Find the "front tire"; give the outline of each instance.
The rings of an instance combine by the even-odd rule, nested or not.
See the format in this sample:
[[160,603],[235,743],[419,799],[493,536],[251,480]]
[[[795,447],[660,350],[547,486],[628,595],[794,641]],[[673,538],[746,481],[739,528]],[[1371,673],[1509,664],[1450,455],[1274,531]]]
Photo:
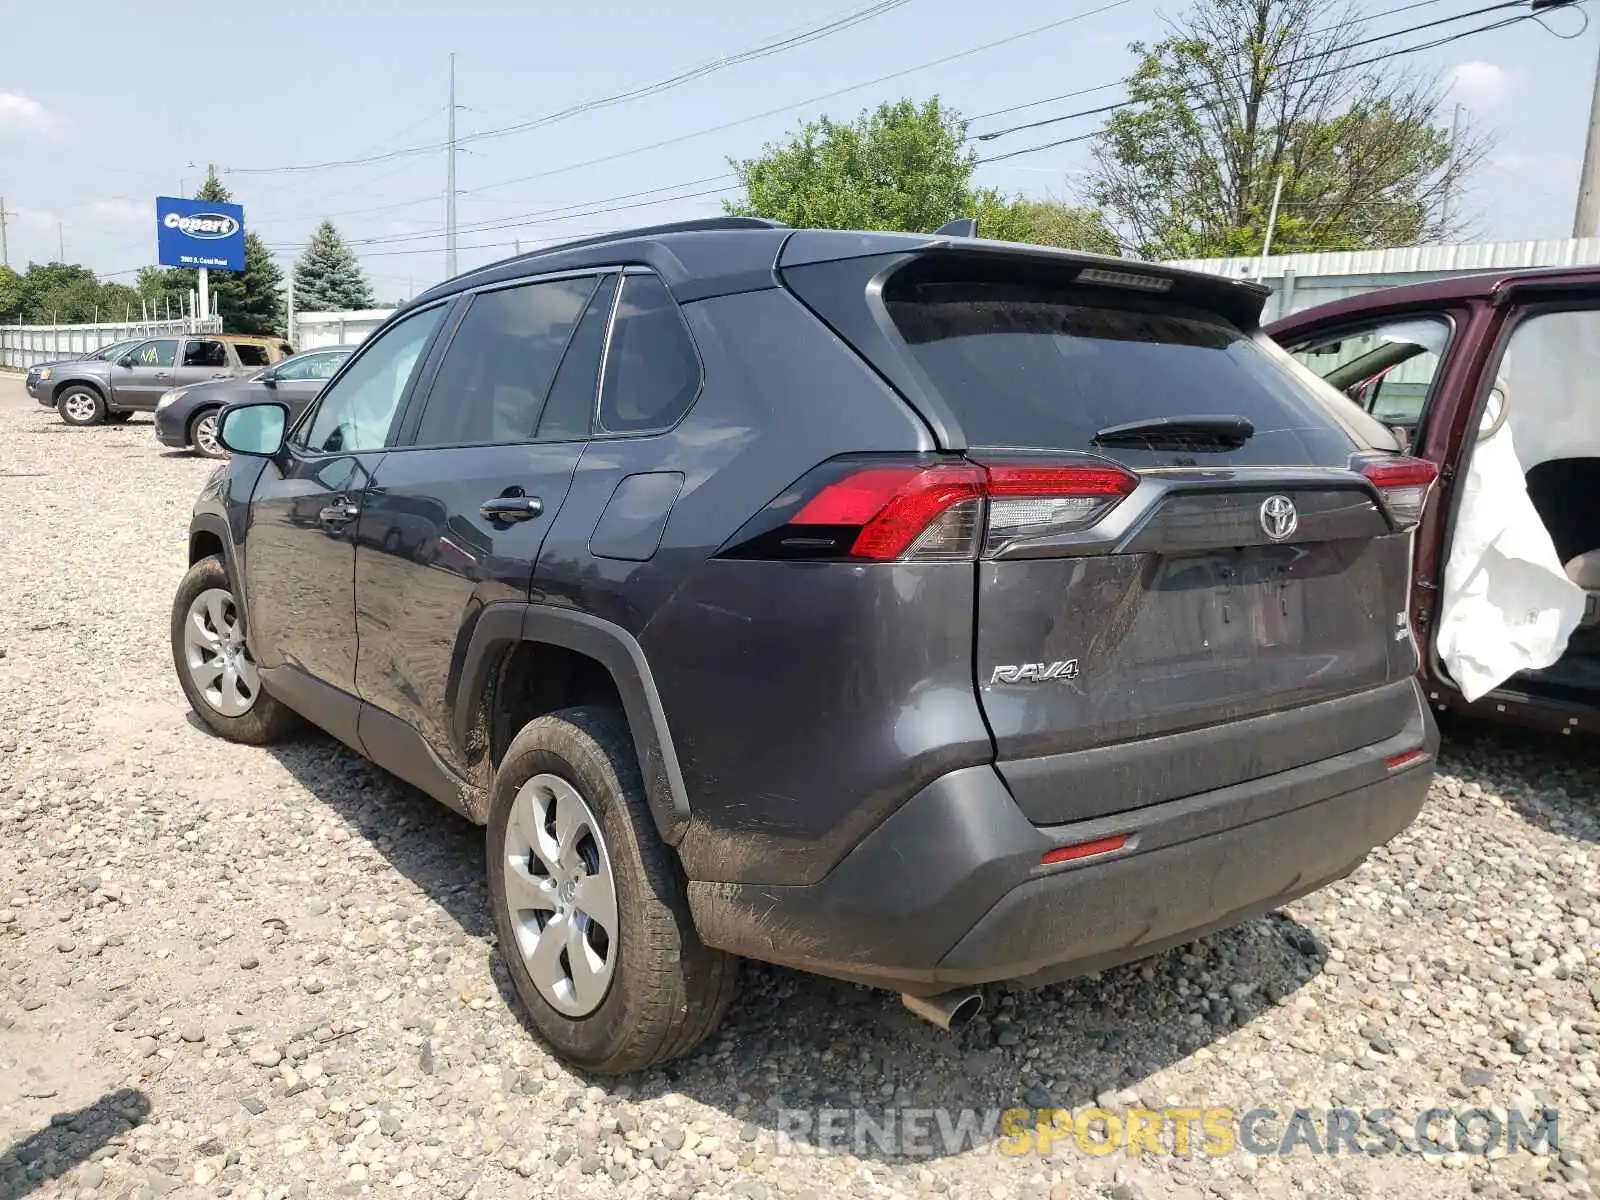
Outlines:
[[190,443],[194,450],[202,456],[214,459],[225,459],[229,457],[228,451],[222,444],[218,436],[218,420],[220,409],[213,408],[202,411],[191,422],[189,432]]
[[105,400],[97,390],[86,385],[69,385],[56,397],[56,407],[61,420],[67,425],[81,427],[100,425],[105,419],[107,410]]
[[262,690],[259,673],[245,639],[241,614],[222,560],[214,554],[194,564],[179,585],[171,614],[171,647],[180,684],[195,714],[214,733],[228,741],[254,745],[265,745],[279,740],[299,724],[296,714]]
[[689,1052],[721,1024],[738,985],[738,959],[703,945],[692,925],[681,869],[672,851],[657,836],[626,722],[616,710],[599,706],[567,709],[532,721],[512,741],[495,775],[487,833],[490,903],[500,948],[514,987],[535,1028],[563,1060],[598,1074],[619,1075],[639,1071]]
[[120,425],[125,424],[133,418],[134,410],[120,410],[122,411],[109,412],[106,416],[106,422],[110,424]]

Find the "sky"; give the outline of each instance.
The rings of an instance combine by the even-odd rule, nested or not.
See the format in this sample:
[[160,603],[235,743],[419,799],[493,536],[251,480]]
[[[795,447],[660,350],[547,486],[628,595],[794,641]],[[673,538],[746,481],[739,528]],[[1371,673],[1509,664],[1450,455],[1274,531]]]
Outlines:
[[[193,193],[210,163],[286,268],[324,215],[354,244],[381,301],[398,301],[442,278],[449,54],[455,53],[460,270],[559,238],[716,213],[730,186],[728,158],[747,158],[817,115],[846,120],[879,101],[936,94],[972,120],[973,134],[1116,100],[1115,87],[987,118],[993,112],[1117,81],[1135,64],[1128,43],[1156,38],[1185,0],[1072,0],[989,11],[966,0],[881,0],[877,13],[783,51],[740,63],[737,54],[863,12],[874,0],[801,0],[765,11],[742,0],[546,0],[536,6],[406,0],[291,0],[205,11],[161,1],[74,0],[71,4],[13,6],[0,66],[0,194],[7,208],[10,264],[65,258],[123,282],[155,258],[154,196]],[[1461,199],[1481,241],[1569,236],[1600,38],[1578,10],[1529,21],[1399,60],[1440,80],[1477,128],[1497,136],[1496,147]],[[1073,199],[1090,156],[1082,141],[979,167],[977,181],[1016,194]],[[1365,37],[1483,7],[1491,0],[1367,0]],[[1099,117],[1057,123],[979,144],[980,154],[1000,154],[1091,131]],[[701,69],[694,78],[646,97],[573,114],[495,137],[474,137]],[[1508,15],[1498,12],[1381,45],[1385,50]],[[395,153],[379,161],[311,170],[284,169]]]

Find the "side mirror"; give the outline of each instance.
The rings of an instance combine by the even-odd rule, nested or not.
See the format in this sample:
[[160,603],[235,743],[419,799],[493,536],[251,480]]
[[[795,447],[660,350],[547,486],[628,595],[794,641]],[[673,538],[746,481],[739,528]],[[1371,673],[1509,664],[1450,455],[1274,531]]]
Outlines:
[[233,453],[261,457],[272,457],[281,452],[288,424],[288,408],[275,400],[225,407],[219,422],[218,437],[224,447]]
[[259,376],[259,382],[263,383],[266,387],[275,388],[278,384],[278,379],[275,373],[270,371]]
[[127,368],[132,368],[135,364],[132,354],[121,357],[118,361],[118,365]]

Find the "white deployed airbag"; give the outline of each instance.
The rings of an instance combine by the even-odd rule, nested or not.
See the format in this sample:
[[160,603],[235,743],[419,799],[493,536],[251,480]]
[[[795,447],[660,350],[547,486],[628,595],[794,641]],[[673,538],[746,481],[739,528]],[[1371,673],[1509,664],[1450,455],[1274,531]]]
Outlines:
[[1467,700],[1476,701],[1520,671],[1547,668],[1560,658],[1584,614],[1586,593],[1568,578],[1549,535],[1527,493],[1524,469],[1512,439],[1512,422],[1506,421],[1472,451],[1445,574],[1440,623],[1435,645],[1444,666]]

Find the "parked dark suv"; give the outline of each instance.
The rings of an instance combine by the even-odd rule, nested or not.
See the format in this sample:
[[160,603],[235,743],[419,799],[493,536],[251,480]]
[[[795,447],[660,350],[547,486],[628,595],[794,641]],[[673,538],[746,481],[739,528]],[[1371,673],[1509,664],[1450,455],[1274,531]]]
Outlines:
[[626,1072],[687,1052],[722,1020],[744,955],[891,989],[945,1026],[972,1013],[985,982],[1044,983],[1157,952],[1281,904],[1346,874],[1416,816],[1428,786],[1437,734],[1420,694],[1405,604],[1412,528],[1433,470],[1396,452],[1392,436],[1259,333],[1260,288],[1165,268],[956,236],[797,231],[754,220],[714,219],[578,241],[483,268],[423,293],[370,336],[293,426],[273,401],[228,407],[219,434],[234,455],[201,494],[171,625],[176,670],[196,714],[224,738],[265,744],[305,718],[487,828],[491,908],[510,974],[537,1028],[566,1059],[599,1072]]

